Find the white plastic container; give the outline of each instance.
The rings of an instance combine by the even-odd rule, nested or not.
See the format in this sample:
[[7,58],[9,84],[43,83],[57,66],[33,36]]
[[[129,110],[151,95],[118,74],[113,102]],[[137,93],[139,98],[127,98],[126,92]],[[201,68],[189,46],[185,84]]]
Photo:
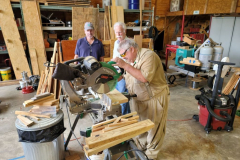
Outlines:
[[220,45],[222,44],[219,44],[213,47],[213,60],[216,61],[221,61],[223,53],[224,48]]
[[110,6],[110,0],[102,0],[102,8],[105,8],[105,6]]
[[120,0],[119,2],[119,6],[123,6],[123,9],[128,9],[128,0]]
[[211,63],[207,61],[212,60],[213,52],[213,48],[209,45],[211,44],[205,44],[205,46],[200,49],[199,59],[201,62],[202,63],[201,70],[207,71],[210,70]]
[[26,87],[26,81],[19,81],[20,85],[21,89],[22,88]]

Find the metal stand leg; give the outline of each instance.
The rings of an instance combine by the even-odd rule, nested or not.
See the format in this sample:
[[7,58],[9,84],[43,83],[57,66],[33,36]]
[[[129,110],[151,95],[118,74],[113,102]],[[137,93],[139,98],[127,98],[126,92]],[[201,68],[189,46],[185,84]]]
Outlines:
[[65,148],[65,152],[66,150],[66,149],[71,138],[73,132],[77,124],[78,120],[79,120],[81,115],[79,114],[78,113],[75,119],[74,123],[69,134],[66,142],[64,146]]

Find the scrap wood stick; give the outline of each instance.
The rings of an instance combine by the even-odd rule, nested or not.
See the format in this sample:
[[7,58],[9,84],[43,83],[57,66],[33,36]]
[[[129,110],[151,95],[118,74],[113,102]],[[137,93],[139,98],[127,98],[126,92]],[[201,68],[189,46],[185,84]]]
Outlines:
[[50,115],[46,115],[32,114],[31,112],[21,111],[15,111],[15,114],[20,115],[33,116],[38,117],[49,118],[52,116]]
[[123,126],[134,123],[139,122],[136,120],[132,120],[130,121],[124,122],[114,123],[116,124],[112,123],[114,124],[109,124],[108,127],[122,126]]
[[[92,126],[92,128],[96,128],[101,126],[106,125],[115,121],[117,118],[112,119],[107,121],[102,122]],[[137,112],[133,112],[122,116],[119,117],[124,118],[130,117],[137,114]]]
[[34,119],[38,121],[40,120],[40,118],[33,116],[29,116],[29,117]]
[[24,125],[28,127],[34,123],[34,122],[25,117],[24,117],[20,115],[17,116],[17,117]]
[[54,98],[54,96],[52,93],[51,95],[40,99],[36,100],[35,101],[31,100],[24,101],[23,105],[25,106],[23,107],[28,107],[40,102],[43,102],[41,101],[46,100],[44,101],[52,99]]

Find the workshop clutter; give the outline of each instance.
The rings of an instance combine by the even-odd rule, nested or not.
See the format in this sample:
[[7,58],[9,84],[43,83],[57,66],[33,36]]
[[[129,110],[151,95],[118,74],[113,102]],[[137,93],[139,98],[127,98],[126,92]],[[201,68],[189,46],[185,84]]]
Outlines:
[[87,156],[90,156],[96,154],[101,151],[102,151],[107,148],[109,148],[124,141],[132,138],[138,135],[148,131],[154,127],[154,123],[148,119],[143,121],[138,122],[139,117],[136,112],[131,112],[133,113],[128,114],[106,121],[97,124],[92,126],[92,130],[91,137],[87,138],[86,139],[86,145],[84,146],[84,150]]
[[52,75],[54,71],[56,65],[59,61],[61,64],[62,60],[62,53],[60,49],[60,42],[55,42],[54,45],[54,49],[52,57],[50,62],[46,62],[44,65],[46,66],[45,71],[42,71],[41,74],[36,95],[47,92],[55,94],[54,95],[55,99],[59,98],[61,91],[60,81],[52,78]]

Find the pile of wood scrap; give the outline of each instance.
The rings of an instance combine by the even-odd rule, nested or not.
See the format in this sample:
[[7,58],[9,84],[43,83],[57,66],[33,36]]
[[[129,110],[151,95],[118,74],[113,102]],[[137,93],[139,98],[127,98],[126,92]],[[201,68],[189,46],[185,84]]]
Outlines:
[[124,141],[132,138],[143,133],[148,131],[154,127],[154,123],[148,119],[143,121],[138,122],[139,117],[136,112],[132,112],[132,113],[121,116],[117,118],[112,119],[92,126],[92,130],[91,137],[87,138],[86,139],[86,145],[84,146],[84,150],[87,156],[90,156],[104,150],[105,149],[111,147],[120,143]]
[[136,26],[136,23],[134,22],[128,22],[127,21],[126,26],[132,27]]
[[47,92],[54,93],[54,99],[59,98],[61,92],[61,88],[59,80],[53,79],[52,76],[53,73],[56,65],[58,62],[62,63],[62,55],[60,47],[60,42],[55,42],[53,54],[51,60],[51,62],[47,64],[45,64],[49,66],[46,66],[45,71],[42,71],[38,87],[37,94],[37,95],[43,93]]
[[240,72],[239,71],[235,71],[237,72],[234,72],[232,76],[223,90],[222,93],[226,95],[229,95],[233,89],[237,89],[237,87],[239,83],[239,81],[238,81],[240,78]]
[[[15,114],[18,115],[17,117],[24,125],[28,127],[35,123],[31,120],[29,119],[34,119],[38,121],[41,120],[38,118],[51,118],[51,116],[56,116],[56,115],[60,108],[59,105],[59,101],[58,99],[54,99],[54,95],[50,93],[47,92],[39,95],[35,95],[34,97],[29,100],[24,101],[23,105],[25,106],[23,107],[27,107],[34,106],[28,111],[15,111]],[[26,116],[28,117],[25,117]]]
[[57,106],[55,107],[59,108],[59,99],[55,99],[54,96],[54,94],[50,93],[42,93],[44,94],[36,95],[32,98],[29,100],[24,101],[23,105],[24,107],[37,106]]

